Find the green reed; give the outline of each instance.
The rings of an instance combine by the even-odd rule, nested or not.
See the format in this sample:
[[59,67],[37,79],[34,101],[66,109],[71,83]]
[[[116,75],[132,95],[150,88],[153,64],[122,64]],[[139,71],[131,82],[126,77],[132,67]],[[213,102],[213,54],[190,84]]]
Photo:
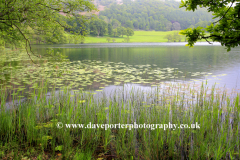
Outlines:
[[[60,157],[64,159],[77,159],[81,158],[88,159],[105,159],[109,158],[116,159],[178,159],[182,158],[187,159],[223,159],[232,158],[239,159],[239,112],[240,108],[239,103],[239,94],[235,93],[228,96],[226,92],[216,93],[217,89],[213,86],[209,94],[209,89],[203,85],[196,91],[190,86],[186,86],[178,84],[159,85],[146,92],[133,88],[129,92],[126,89],[113,91],[112,98],[104,96],[104,91],[101,91],[103,95],[101,99],[95,96],[95,92],[87,92],[83,90],[72,90],[66,87],[61,89],[56,92],[55,88],[49,93],[48,84],[38,84],[29,98],[21,101],[22,92],[15,92],[13,90],[5,90],[2,85],[0,120],[0,154],[1,158],[11,158],[20,159],[25,157],[29,158],[33,157],[55,159]],[[200,128],[170,129],[157,128],[153,130],[145,128],[115,128],[106,130],[101,128],[88,129],[86,128],[65,128],[57,128],[58,121],[64,124],[85,124],[86,127],[90,122],[93,124],[135,124],[176,124],[200,124]],[[12,99],[15,103],[9,104],[5,101],[9,95],[8,93],[14,93]],[[184,88],[184,92],[180,89]]]

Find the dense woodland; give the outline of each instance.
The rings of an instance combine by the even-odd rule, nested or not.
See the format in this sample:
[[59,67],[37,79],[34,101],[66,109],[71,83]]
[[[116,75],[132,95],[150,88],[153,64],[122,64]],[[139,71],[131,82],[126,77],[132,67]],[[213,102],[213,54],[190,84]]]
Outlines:
[[99,12],[99,16],[93,15],[90,16],[88,21],[86,21],[82,26],[81,17],[74,19],[70,21],[68,19],[67,23],[73,27],[72,29],[65,29],[65,31],[72,32],[80,29],[82,34],[85,35],[89,34],[93,36],[101,36],[106,35],[115,37],[120,36],[127,35],[126,28],[130,28],[134,30],[148,30],[163,31],[180,30],[185,29],[191,27],[191,28],[199,26],[204,27],[208,26],[212,20],[213,15],[203,8],[198,10],[194,12],[190,11],[187,11],[183,8],[179,8],[179,2],[173,1],[168,1],[164,2],[155,0],[137,0],[133,1],[129,0],[123,0],[123,4],[118,4],[113,0],[99,0],[96,6],[101,5],[105,6],[105,10]]
[[204,27],[209,24],[212,20],[212,14],[207,12],[207,9],[201,8],[194,12],[190,11],[186,11],[185,8],[179,8],[180,3],[175,1],[165,1],[165,2],[154,0],[137,0],[133,1],[129,0],[124,0],[122,5],[117,4],[114,0],[99,0],[99,4],[107,6],[105,10],[100,12],[100,18],[115,26],[118,21],[121,25],[125,27],[129,27],[133,29],[146,30],[167,31],[174,30],[178,30],[185,29],[189,27],[200,26]]
[[90,20],[88,21],[82,27],[78,19],[73,20],[72,22],[68,21],[68,24],[73,25],[76,30],[83,27],[87,34],[94,36],[102,36],[106,35],[116,37],[125,35],[130,36],[134,34],[129,30],[147,30],[163,31],[180,30],[185,29],[191,27],[191,28],[199,26],[205,27],[211,23],[213,17],[211,13],[208,13],[206,9],[200,9],[194,12],[187,11],[183,8],[179,9],[179,2],[172,1],[168,1],[164,2],[155,0],[139,0],[133,1],[127,0],[123,0],[123,4],[118,4],[113,0],[99,0],[96,6],[101,5],[105,6],[105,10],[99,12],[99,16],[92,15]]

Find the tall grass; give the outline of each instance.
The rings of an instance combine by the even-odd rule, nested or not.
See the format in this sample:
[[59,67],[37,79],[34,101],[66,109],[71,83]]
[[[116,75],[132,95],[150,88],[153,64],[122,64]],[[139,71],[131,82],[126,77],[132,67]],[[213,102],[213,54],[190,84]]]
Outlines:
[[[47,85],[40,85],[27,100],[21,101],[22,92],[18,92],[13,95],[20,98],[13,98],[15,102],[10,105],[6,101],[8,96],[7,92],[13,93],[10,90],[1,92],[0,131],[0,157],[3,159],[19,159],[23,158],[54,159],[58,158],[67,159],[167,159],[239,159],[239,112],[240,108],[239,99],[239,94],[235,94],[229,95],[225,92],[217,93],[214,85],[211,91],[204,85],[196,92],[189,86],[181,84],[170,84],[168,87],[163,84],[156,87],[152,87],[150,91],[146,92],[133,88],[129,91],[124,88],[120,90],[115,90],[109,98],[104,95],[99,98],[93,92],[77,91],[72,91],[68,88],[63,88],[57,93],[54,87],[50,93]],[[85,127],[90,123],[95,124],[138,124],[176,124],[180,127],[180,124],[200,124],[200,128],[183,128],[169,129],[157,128],[152,130],[149,128],[115,128],[106,130],[101,128],[88,129],[86,128],[67,128],[64,124],[85,124]],[[63,128],[58,128],[58,122],[63,123]],[[185,92],[180,91],[183,87]],[[1,89],[4,90],[3,85]]]

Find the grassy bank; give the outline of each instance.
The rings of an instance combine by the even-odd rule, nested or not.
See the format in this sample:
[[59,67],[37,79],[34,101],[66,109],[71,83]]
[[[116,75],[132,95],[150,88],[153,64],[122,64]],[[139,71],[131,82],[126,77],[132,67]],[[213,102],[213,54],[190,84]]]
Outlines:
[[[167,34],[173,34],[177,31],[134,31],[134,35],[130,37],[130,43],[135,42],[141,43],[148,42],[168,42],[168,39],[164,38]],[[88,36],[86,37],[85,38],[85,42],[83,43],[107,43],[109,42],[105,39],[110,36],[96,37]],[[124,42],[124,38],[128,37],[126,36],[122,36],[124,37],[109,37],[112,39],[115,39],[115,42],[114,42],[111,40],[110,43],[121,43]],[[185,38],[186,37],[182,36],[181,42],[185,42]]]
[[[203,86],[196,91],[188,85],[180,84],[164,84],[153,87],[150,92],[145,92],[133,89],[128,92],[123,89],[114,91],[111,98],[103,95],[102,98],[94,97],[95,92],[89,92],[78,90],[70,92],[70,88],[62,88],[60,92],[56,93],[54,87],[49,97],[49,91],[47,85],[40,84],[27,99],[23,102],[16,98],[22,94],[2,87],[0,119],[0,159],[7,159],[98,159],[169,159],[239,159],[240,148],[239,139],[239,113],[240,109],[239,100],[239,95],[231,98],[226,92],[219,93],[220,90],[212,88],[210,94],[208,93],[209,89]],[[150,126],[143,128],[120,127],[105,129],[100,127],[82,128],[78,126],[66,126],[66,124],[84,124],[84,126],[89,126],[89,124],[134,124],[134,122],[139,125],[154,124],[174,124],[178,126],[182,124],[189,125],[184,128],[173,128]],[[10,93],[14,93],[13,98],[17,104],[8,106],[5,101]],[[190,95],[186,95],[184,91],[189,91]],[[164,87],[164,94],[161,92]],[[201,124],[194,126],[191,124]]]

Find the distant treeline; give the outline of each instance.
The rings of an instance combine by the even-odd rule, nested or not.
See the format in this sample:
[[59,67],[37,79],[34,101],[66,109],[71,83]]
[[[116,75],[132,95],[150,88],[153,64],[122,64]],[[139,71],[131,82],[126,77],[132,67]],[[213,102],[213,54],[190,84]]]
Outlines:
[[[99,16],[93,15],[86,17],[80,15],[77,17],[66,18],[65,16],[61,15],[56,15],[59,23],[62,25],[56,25],[46,31],[39,28],[38,29],[26,28],[27,32],[29,36],[30,43],[35,44],[46,44],[69,43],[84,43],[84,36],[89,35],[94,36],[123,37],[125,34],[129,42],[129,36],[134,35],[134,30],[150,30],[163,31],[180,30],[185,29],[191,27],[191,28],[199,26],[205,27],[207,25],[211,22],[213,16],[204,9],[199,9],[194,12],[188,12],[183,9],[179,9],[179,2],[171,1],[167,1],[163,2],[158,0],[137,0],[133,1],[129,0],[123,0],[121,5],[116,3],[116,0],[97,0],[97,5],[105,5],[105,11],[100,11]],[[0,39],[0,48],[3,47],[12,46],[11,44],[4,41]],[[17,47],[24,47],[24,43],[15,45]],[[169,42],[172,36],[168,36],[168,38]],[[67,26],[65,29],[60,26]]]
[[[134,35],[134,31],[132,28],[128,27],[121,26],[121,25],[117,20],[116,24],[112,25],[112,23],[108,23],[105,21],[99,18],[95,15],[92,15],[90,19],[84,23],[84,26],[81,22],[81,18],[77,18],[70,20],[68,20],[66,21],[68,25],[72,26],[71,28],[67,29],[66,30],[66,31],[74,34],[75,33],[79,33],[84,36],[88,34],[89,36],[89,34],[93,36],[102,36],[106,35],[116,37],[122,36],[123,38],[123,35],[130,36]],[[113,22],[115,22],[114,20]]]
[[187,11],[183,8],[179,9],[179,2],[173,1],[167,1],[163,2],[158,0],[137,0],[133,1],[129,0],[124,0],[122,5],[117,4],[114,0],[99,0],[100,5],[108,5],[104,11],[100,11],[99,18],[104,20],[109,23],[110,23],[114,26],[116,22],[119,22],[122,26],[131,28],[133,29],[146,30],[167,31],[184,29],[195,26],[203,26],[208,25],[212,20],[212,14],[205,9],[199,9],[194,12]]
[[[67,18],[64,16],[59,14],[57,19],[61,25],[61,26],[53,26],[50,31],[40,30],[42,29],[36,30],[31,29],[33,28],[28,28],[27,31],[28,31],[29,39],[31,44],[43,44],[76,43],[84,43],[84,37],[88,35],[95,36],[102,36],[106,35],[110,37],[117,37],[121,36],[122,38],[125,34],[128,37],[134,35],[134,31],[133,29],[128,27],[124,27],[118,22],[117,21],[113,28],[112,23],[108,23],[94,15],[93,15],[87,20],[83,17],[80,15],[76,17]],[[5,44],[1,45],[2,43],[1,39],[0,38],[0,48],[1,50],[1,46],[4,46],[3,48],[8,47],[8,44]],[[61,27],[62,26],[65,26],[65,28]],[[20,47],[19,45],[15,47]],[[23,44],[20,45],[24,45],[24,42]]]

